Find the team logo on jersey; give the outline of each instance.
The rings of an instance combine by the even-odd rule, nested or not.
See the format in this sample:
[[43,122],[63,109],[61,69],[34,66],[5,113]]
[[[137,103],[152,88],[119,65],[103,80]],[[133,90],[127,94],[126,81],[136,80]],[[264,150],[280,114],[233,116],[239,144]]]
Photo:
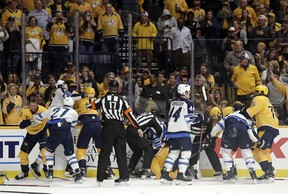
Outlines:
[[57,28],[56,31],[56,35],[61,36],[64,34],[64,29],[60,28]]
[[251,106],[255,106],[256,104],[256,102],[251,102]]
[[93,6],[91,7],[94,8],[98,6],[99,5],[101,4],[98,2],[93,2],[89,5]]
[[112,26],[116,25],[116,21],[112,19],[108,20],[106,20],[105,23],[107,26]]
[[34,35],[38,34],[38,31],[36,30],[32,30],[30,31],[32,35]]

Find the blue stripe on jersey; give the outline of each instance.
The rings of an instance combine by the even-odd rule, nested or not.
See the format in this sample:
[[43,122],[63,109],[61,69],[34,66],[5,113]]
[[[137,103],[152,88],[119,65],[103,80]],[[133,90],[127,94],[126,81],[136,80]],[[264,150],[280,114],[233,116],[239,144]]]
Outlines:
[[46,123],[50,124],[55,124],[66,120],[64,119],[54,119],[56,120],[51,120]]
[[178,133],[167,133],[166,136],[168,138],[176,138],[189,137],[190,139],[190,132],[182,132]]
[[247,122],[246,120],[236,116],[237,115],[229,115],[228,118],[233,118],[243,123],[247,126],[249,127],[250,126]]
[[42,120],[43,118],[43,117],[40,112],[39,116]]
[[222,129],[226,128],[219,122],[216,123],[222,128],[220,129]]

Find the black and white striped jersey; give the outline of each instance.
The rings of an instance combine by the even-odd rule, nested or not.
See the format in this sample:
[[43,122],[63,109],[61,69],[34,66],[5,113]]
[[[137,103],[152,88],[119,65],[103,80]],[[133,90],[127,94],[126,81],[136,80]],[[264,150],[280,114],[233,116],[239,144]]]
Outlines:
[[111,93],[108,92],[104,97],[99,98],[95,101],[96,107],[97,109],[101,111],[103,120],[111,120],[124,121],[124,115],[126,116],[129,121],[135,128],[139,128],[139,126],[133,113],[131,108],[125,99],[117,94]]
[[150,127],[154,128],[158,136],[160,137],[163,131],[162,127],[161,126],[160,122],[157,117],[150,112],[147,113],[145,112],[136,117],[136,119],[142,131],[145,133],[146,129],[149,127]]

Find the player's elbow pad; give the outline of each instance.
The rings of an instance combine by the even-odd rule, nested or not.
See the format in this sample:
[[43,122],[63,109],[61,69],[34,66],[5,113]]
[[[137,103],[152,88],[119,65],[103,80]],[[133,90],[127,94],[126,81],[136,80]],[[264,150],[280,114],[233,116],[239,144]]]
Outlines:
[[28,118],[27,120],[23,120],[20,124],[19,126],[22,130],[23,129],[29,126],[30,124],[31,126],[31,122]]

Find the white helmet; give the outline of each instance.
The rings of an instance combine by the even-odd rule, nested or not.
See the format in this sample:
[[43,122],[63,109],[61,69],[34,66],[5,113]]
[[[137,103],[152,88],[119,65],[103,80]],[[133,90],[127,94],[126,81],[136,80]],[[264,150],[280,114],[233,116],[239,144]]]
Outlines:
[[183,95],[188,98],[189,98],[190,94],[191,87],[187,84],[180,84],[177,89],[178,94]]
[[73,107],[74,105],[74,100],[70,97],[66,97],[65,99],[64,97],[63,104],[64,105],[69,107]]
[[60,88],[65,85],[65,82],[62,80],[58,80],[56,83],[56,88]]

